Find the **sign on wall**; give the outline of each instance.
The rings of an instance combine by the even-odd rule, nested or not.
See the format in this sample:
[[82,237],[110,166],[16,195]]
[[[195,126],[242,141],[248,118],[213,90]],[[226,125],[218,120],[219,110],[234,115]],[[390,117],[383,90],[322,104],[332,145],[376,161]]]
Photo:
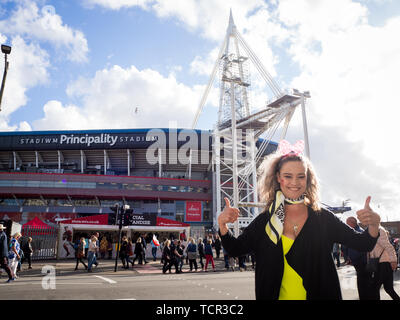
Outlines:
[[186,212],[185,221],[190,222],[201,222],[202,220],[202,202],[200,201],[186,201]]

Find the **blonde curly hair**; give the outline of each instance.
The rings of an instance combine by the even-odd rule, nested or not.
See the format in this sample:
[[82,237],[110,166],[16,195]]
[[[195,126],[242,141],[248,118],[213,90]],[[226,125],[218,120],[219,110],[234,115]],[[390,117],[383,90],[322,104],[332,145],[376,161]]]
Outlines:
[[266,203],[266,211],[268,209],[274,200],[276,191],[280,189],[280,186],[277,180],[277,173],[279,173],[284,163],[291,161],[301,161],[306,169],[307,182],[305,196],[305,204],[311,207],[315,211],[317,212],[321,210],[319,192],[319,181],[314,169],[309,159],[304,156],[283,156],[276,153],[272,153],[264,159],[258,170],[259,177],[258,182],[258,192],[260,201]]

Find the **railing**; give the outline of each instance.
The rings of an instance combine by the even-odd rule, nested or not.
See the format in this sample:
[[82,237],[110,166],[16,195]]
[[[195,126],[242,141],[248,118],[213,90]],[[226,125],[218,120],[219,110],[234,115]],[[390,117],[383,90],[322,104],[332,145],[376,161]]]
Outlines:
[[22,247],[26,242],[29,236],[33,239],[31,244],[33,249],[32,260],[56,259],[57,249],[58,232],[59,228],[50,226],[46,227],[38,227],[26,226],[22,229],[23,241],[20,246]]

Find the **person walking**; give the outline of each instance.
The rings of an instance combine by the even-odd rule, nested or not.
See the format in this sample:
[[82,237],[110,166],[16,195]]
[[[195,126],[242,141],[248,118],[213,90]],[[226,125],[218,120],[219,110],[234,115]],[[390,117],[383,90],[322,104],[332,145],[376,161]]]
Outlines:
[[193,268],[194,266],[196,273],[198,268],[196,259],[197,257],[197,247],[193,238],[189,236],[188,240],[188,244],[186,250],[189,263],[189,267],[191,272],[193,271]]
[[318,179],[311,163],[303,154],[304,142],[298,142],[293,146],[284,140],[279,143],[277,152],[270,154],[261,165],[261,174],[258,193],[261,203],[266,203],[264,210],[247,226],[236,239],[226,225],[235,222],[239,216],[239,209],[230,206],[229,198],[225,198],[225,208],[218,217],[219,233],[223,245],[230,255],[237,257],[254,251],[256,257],[255,284],[256,300],[342,300],[339,278],[331,254],[333,243],[341,243],[360,251],[371,251],[375,245],[379,234],[380,217],[370,206],[371,196],[367,197],[363,208],[357,211],[357,216],[361,224],[369,227],[362,233],[356,232],[333,214],[319,205],[319,186]]
[[32,267],[31,258],[33,253],[32,242],[33,241],[32,237],[28,237],[28,238],[26,242],[23,246],[23,253],[24,257],[22,260],[22,264],[25,259],[28,261],[28,269],[32,269]]
[[94,235],[96,238],[96,246],[95,259],[94,263],[96,267],[97,267],[99,263],[98,260],[100,244],[99,238],[100,240],[100,236],[99,232],[95,232]]
[[97,237],[94,235],[92,235],[92,236],[89,243],[88,252],[88,268],[87,270],[88,272],[92,272],[92,265],[95,264],[96,266],[96,254],[98,249],[97,244]]
[[206,260],[205,265],[205,269],[204,269],[207,273],[207,267],[209,262],[211,262],[212,267],[213,271],[216,271],[213,257],[212,244],[212,239],[208,239],[207,243],[205,246],[204,251]]
[[180,273],[182,272],[182,268],[184,261],[184,247],[181,242],[181,240],[178,240],[177,243],[176,248],[176,252],[179,254],[176,256],[178,267],[178,269]]
[[239,267],[239,271],[245,271],[247,270],[246,261],[247,255],[241,255],[243,256],[239,256],[238,259]]
[[132,269],[137,258],[138,260],[138,264],[142,265],[143,264],[144,256],[144,248],[142,244],[142,237],[138,237],[137,241],[136,242],[134,251],[135,255],[135,256],[132,263]]
[[126,236],[123,236],[119,252],[119,256],[122,262],[124,270],[125,269],[129,269],[129,253],[128,248],[129,244]]
[[134,246],[131,238],[129,236],[128,241],[128,254],[127,259],[128,269],[129,267],[129,263],[131,263],[133,268],[134,249]]
[[216,258],[219,259],[220,255],[221,247],[222,247],[221,245],[221,241],[219,236],[218,233],[215,237],[214,246],[216,254]]
[[229,270],[229,257],[228,253],[223,246],[222,248],[224,259],[224,266],[227,271]]
[[178,245],[179,247],[178,240],[176,239],[174,239],[173,244],[172,242],[170,246],[171,256],[171,260],[170,269],[173,264],[175,267],[175,273],[178,274],[182,272],[179,269],[179,262],[182,257],[180,253],[178,251]]
[[143,248],[142,257],[142,262],[143,260],[146,265],[148,263],[146,257],[147,244],[146,239],[147,234],[143,234],[139,237],[141,237],[141,244]]
[[20,245],[18,240],[21,238],[21,233],[17,232],[13,235],[13,236],[10,242],[10,248],[8,256],[9,260],[9,264],[12,274],[13,278],[18,278],[16,274],[17,269],[18,265],[18,262],[21,258],[19,253],[20,251]]
[[108,256],[108,260],[111,260],[112,258],[112,250],[113,252],[112,240],[110,236],[108,239],[107,237],[107,248]]
[[153,237],[151,241],[152,252],[153,260],[154,261],[156,261],[157,251],[158,246],[160,246],[160,245],[156,237],[156,235],[153,235]]
[[387,231],[381,226],[379,229],[379,237],[376,245],[370,253],[369,252],[370,257],[379,258],[379,264],[378,271],[373,277],[373,285],[374,293],[373,298],[380,301],[380,289],[382,285],[387,294],[394,300],[399,301],[400,297],[399,296],[394,289],[393,284],[393,273],[397,268],[397,260],[396,253],[393,247],[388,238]]
[[[367,256],[367,252],[361,252],[350,247],[347,247],[347,255],[349,263],[355,268],[357,277],[357,287],[360,300],[369,300],[373,298],[372,278],[371,274],[366,270]],[[361,233],[365,231],[358,225],[356,217],[347,217],[346,224],[352,228],[357,232]]]
[[201,266],[203,272],[204,268],[203,258],[205,258],[204,247],[203,240],[204,239],[200,238],[198,240],[198,246],[197,244],[199,256],[199,262]]
[[5,270],[8,276],[8,278],[7,283],[11,283],[10,282],[15,280],[15,278],[13,277],[11,269],[9,265],[8,252],[8,241],[6,233],[3,231],[7,228],[2,224],[0,224],[0,267]]
[[83,237],[81,237],[76,249],[76,266],[74,270],[78,270],[78,266],[80,262],[81,263],[84,265],[86,271],[88,268],[88,267],[84,262],[82,259],[84,258],[85,254],[85,245],[86,247],[85,238]]
[[171,242],[168,238],[167,240],[165,240],[163,249],[162,254],[162,259],[164,262],[163,268],[162,269],[164,275],[168,269],[170,274],[171,272],[171,256],[172,254],[170,246]]
[[333,244],[332,252],[332,256],[334,260],[336,263],[337,268],[341,267],[340,266],[340,244],[336,243]]
[[100,242],[100,250],[99,248],[101,259],[104,259],[105,257],[105,255],[107,251],[108,246],[108,242],[106,236],[103,236]]

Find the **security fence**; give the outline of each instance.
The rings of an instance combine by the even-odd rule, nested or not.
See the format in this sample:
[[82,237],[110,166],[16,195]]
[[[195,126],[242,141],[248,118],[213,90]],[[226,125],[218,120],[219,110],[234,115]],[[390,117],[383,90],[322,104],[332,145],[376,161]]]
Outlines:
[[33,239],[31,244],[33,249],[32,260],[56,259],[57,255],[57,248],[58,234],[59,228],[50,226],[46,227],[39,227],[25,226],[22,230],[23,239],[21,245],[21,249],[27,241],[30,236]]

